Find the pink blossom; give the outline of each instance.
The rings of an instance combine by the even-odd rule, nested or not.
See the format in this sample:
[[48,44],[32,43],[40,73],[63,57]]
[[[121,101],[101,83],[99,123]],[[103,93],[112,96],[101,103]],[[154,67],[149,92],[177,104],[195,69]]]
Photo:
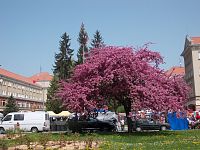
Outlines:
[[187,101],[189,89],[182,77],[174,76],[175,77],[170,77],[165,74],[163,70],[158,67],[159,64],[163,63],[163,59],[158,52],[153,52],[146,47],[136,50],[130,47],[115,47],[109,46],[98,49],[94,49],[90,54],[90,57],[86,60],[84,64],[79,65],[74,69],[74,73],[71,79],[67,82],[62,82],[61,87],[58,94],[63,101],[63,105],[71,111],[77,111],[92,110],[100,103],[105,103],[112,99],[114,99],[124,106],[127,113],[133,110],[138,110],[146,108],[157,111],[178,110],[184,108],[184,103]]

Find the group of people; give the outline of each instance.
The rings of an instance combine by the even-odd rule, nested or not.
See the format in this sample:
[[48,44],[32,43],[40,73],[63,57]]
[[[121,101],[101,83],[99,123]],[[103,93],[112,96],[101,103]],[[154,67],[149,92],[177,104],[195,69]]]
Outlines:
[[189,128],[192,129],[193,129],[197,126],[196,125],[200,124],[200,113],[198,111],[194,111],[188,110],[187,113],[187,119],[189,124]]
[[157,112],[150,110],[140,110],[142,111],[134,112],[130,112],[128,117],[130,117],[133,121],[141,119],[152,119],[161,123],[166,123],[167,115],[165,113],[161,112]]

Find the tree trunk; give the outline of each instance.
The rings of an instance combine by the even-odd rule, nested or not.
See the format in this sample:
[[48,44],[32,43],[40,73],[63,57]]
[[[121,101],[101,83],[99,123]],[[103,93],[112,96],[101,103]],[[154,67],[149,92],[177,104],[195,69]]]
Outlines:
[[128,133],[131,133],[132,131],[132,119],[128,116],[127,115],[127,119],[128,129]]
[[128,131],[130,134],[132,131],[132,120],[130,116],[129,115],[130,111],[131,113],[131,104],[130,100],[126,100],[128,101],[125,101],[123,105],[124,105],[124,109],[125,109],[127,119]]

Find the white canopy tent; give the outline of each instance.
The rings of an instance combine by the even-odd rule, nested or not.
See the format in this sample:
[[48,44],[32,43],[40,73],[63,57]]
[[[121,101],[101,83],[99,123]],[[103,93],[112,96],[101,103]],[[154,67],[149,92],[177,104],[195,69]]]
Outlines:
[[58,114],[57,114],[52,111],[46,111],[48,112],[50,117],[68,117],[71,113],[68,111],[63,111]]

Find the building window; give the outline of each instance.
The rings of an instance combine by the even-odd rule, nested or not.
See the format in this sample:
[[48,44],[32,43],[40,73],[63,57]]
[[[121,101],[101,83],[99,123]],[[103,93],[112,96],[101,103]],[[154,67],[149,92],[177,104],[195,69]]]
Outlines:
[[5,82],[4,80],[3,85],[6,85],[6,81]]
[[3,91],[2,95],[7,95],[7,92],[5,91]]
[[11,87],[12,85],[12,83],[10,82],[8,82],[8,86]]
[[6,106],[6,101],[4,100],[2,100],[0,105],[2,106]]
[[7,95],[10,96],[11,96],[12,93],[10,92],[9,91]]
[[18,107],[22,108],[20,107],[22,107],[22,103],[18,103]]
[[16,97],[18,95],[15,93],[13,93],[13,96]]

